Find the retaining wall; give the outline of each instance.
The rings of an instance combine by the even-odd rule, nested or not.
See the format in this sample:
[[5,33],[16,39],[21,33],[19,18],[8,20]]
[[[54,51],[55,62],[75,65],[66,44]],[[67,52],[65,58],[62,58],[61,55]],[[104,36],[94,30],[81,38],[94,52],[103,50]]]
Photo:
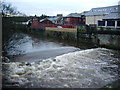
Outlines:
[[[84,43],[93,44],[95,46],[102,46],[108,48],[117,49],[117,50],[119,49],[120,51],[120,35],[118,34],[113,33],[109,33],[109,32],[108,30],[106,34],[106,31],[102,31],[102,33],[100,32],[99,34],[100,29],[98,32],[95,28],[91,28],[85,25],[80,25],[82,26],[78,26],[75,28],[61,28],[51,27],[47,27],[46,26],[44,35],[47,37],[57,38],[67,40],[75,41],[79,43],[79,42],[82,43],[82,42]],[[113,30],[112,32],[114,32]]]

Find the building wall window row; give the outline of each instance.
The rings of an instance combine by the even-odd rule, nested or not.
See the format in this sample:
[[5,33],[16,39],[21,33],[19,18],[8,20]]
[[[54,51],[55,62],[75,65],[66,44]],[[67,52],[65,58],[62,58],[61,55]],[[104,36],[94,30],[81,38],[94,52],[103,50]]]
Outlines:
[[108,21],[102,20],[104,21],[98,21],[98,26],[101,27],[112,27],[110,26],[115,27],[120,27],[120,21],[118,20]]

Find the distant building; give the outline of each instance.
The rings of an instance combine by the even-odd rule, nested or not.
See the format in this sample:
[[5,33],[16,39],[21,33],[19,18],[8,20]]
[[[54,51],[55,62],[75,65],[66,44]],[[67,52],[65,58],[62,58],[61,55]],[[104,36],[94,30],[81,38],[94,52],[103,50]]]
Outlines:
[[31,28],[33,28],[38,29],[39,27],[39,20],[37,19],[33,19],[31,20],[32,24],[31,22]]
[[86,24],[86,13],[88,13],[88,11],[85,11],[81,13],[81,18],[83,23]]
[[57,17],[63,17],[63,14],[57,14]]
[[64,24],[73,25],[85,24],[85,17],[79,13],[72,13],[63,18],[63,22]]
[[119,13],[117,12],[112,12],[110,13],[103,18],[103,20],[99,21],[98,22],[98,26],[107,27],[111,27],[112,29],[112,27],[116,28],[120,28],[120,11]]
[[41,25],[42,24],[52,24],[54,23],[50,20],[46,18],[47,19],[43,19],[39,21]]
[[63,20],[63,15],[61,14],[57,14],[57,16],[50,16],[46,18],[52,22],[52,23],[57,24],[62,24]]
[[55,23],[51,23],[53,22],[51,21],[46,18],[47,19],[43,19],[39,21],[38,19],[33,19],[31,23],[31,28],[34,29],[32,28],[37,29],[44,29],[46,25],[50,25]]
[[[116,12],[118,12],[118,5],[116,5],[114,6],[105,7],[95,8],[91,9],[90,11],[85,14],[86,18],[86,24],[91,25],[97,25],[98,24],[98,20],[101,21],[104,19],[105,19],[105,16],[107,18],[106,14],[107,15],[111,13]],[[116,13],[114,13],[114,14],[115,14]]]
[[47,18],[49,20],[53,23],[56,24],[62,24],[63,20],[63,17],[59,16],[61,17],[56,16],[55,17]]
[[119,28],[120,28],[120,7],[119,2],[115,10],[111,12],[107,15],[101,20],[98,21],[98,26],[101,27],[101,26],[104,27]]

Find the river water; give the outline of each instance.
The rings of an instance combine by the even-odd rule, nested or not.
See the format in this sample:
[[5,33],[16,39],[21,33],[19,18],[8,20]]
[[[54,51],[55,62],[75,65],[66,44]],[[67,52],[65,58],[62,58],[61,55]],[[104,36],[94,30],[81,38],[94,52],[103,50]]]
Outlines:
[[7,51],[9,57],[10,55],[10,61],[12,62],[7,63],[3,63],[3,70],[4,70],[3,74],[4,86],[7,87],[13,87],[34,88],[39,88],[43,87],[50,88],[99,88],[119,79],[119,75],[120,53],[117,51],[104,48],[93,48],[92,49],[90,45],[82,44],[76,44],[78,45],[71,43],[59,42],[54,40],[43,38],[34,37],[30,35],[21,33],[16,33],[10,38],[14,38],[8,43],[10,44],[6,47]]
[[52,39],[40,38],[42,37],[38,38],[37,38],[33,36],[27,34],[19,33],[15,33],[11,38],[13,39],[11,40],[6,48],[7,50],[8,56],[10,56],[10,61],[13,61],[18,62],[16,61],[23,62],[29,62],[38,61],[49,58],[54,58],[56,56],[64,54],[70,52],[72,52],[80,50],[79,48],[69,45],[67,45],[63,42],[64,43],[60,43],[56,41],[50,40]]

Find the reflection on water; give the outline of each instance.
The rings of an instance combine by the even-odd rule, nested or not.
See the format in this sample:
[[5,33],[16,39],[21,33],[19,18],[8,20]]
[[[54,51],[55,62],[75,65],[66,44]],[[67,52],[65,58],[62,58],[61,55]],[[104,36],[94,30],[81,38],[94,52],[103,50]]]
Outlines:
[[62,43],[57,43],[59,42],[52,41],[48,39],[42,38],[36,38],[26,34],[20,33],[19,34],[17,33],[15,34],[14,34],[12,38],[14,38],[9,42],[7,53],[8,51],[8,56],[11,56],[11,61],[34,61],[42,59],[46,59],[52,57],[53,57],[64,54],[69,52],[73,52],[74,51],[79,50],[79,49],[72,46],[66,45]]
[[21,54],[24,54],[32,52],[46,50],[58,48],[63,46],[61,45],[56,43],[43,40],[35,38],[32,38],[28,36],[25,36],[25,38],[24,36],[22,40],[18,40],[20,43],[17,42],[17,45],[13,48],[15,49],[11,48],[12,49],[8,51],[9,55],[14,55],[18,53],[14,52],[16,50],[20,51],[24,51],[25,52]]

